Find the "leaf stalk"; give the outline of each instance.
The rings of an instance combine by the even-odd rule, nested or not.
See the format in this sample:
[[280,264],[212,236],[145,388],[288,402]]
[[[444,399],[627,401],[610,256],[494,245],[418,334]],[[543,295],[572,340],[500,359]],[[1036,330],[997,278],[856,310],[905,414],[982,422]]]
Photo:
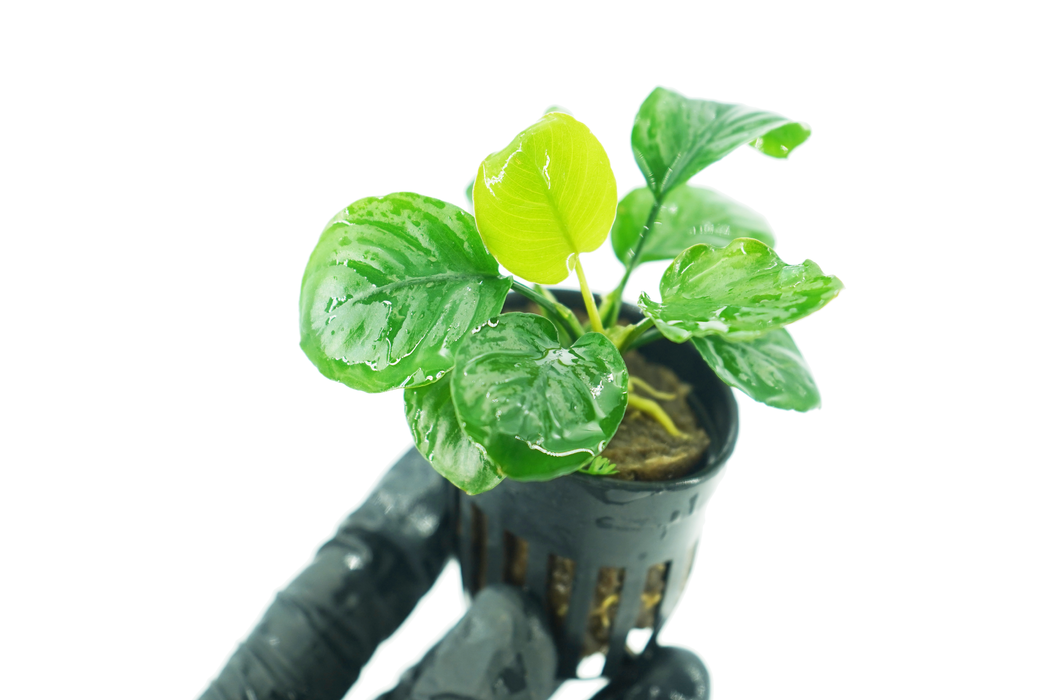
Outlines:
[[612,324],[618,319],[622,305],[622,297],[627,283],[641,257],[647,234],[654,226],[662,205],[663,195],[653,197],[655,198],[645,225],[643,227],[637,242],[628,255],[624,274],[616,289],[607,297],[608,303],[602,305],[606,307],[604,317],[607,324]]
[[584,330],[576,317],[562,304],[553,302],[540,292],[522,283],[515,279],[512,283],[512,289],[548,312],[550,318],[559,323],[573,342],[584,334]]
[[601,317],[598,313],[596,305],[585,276],[581,260],[578,254],[575,261],[575,268],[581,288],[583,299],[588,315],[591,324],[592,330],[604,334],[604,328]]

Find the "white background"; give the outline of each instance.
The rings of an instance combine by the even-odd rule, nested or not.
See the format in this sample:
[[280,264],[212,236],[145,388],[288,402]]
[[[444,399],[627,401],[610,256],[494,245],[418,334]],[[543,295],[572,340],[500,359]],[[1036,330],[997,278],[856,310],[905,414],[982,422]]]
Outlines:
[[[812,124],[813,137],[784,162],[742,148],[695,179],[754,207],[772,222],[785,260],[812,258],[847,284],[839,300],[792,329],[822,388],[824,409],[803,415],[768,409],[741,396],[741,439],[712,503],[694,577],[662,639],[702,654],[718,698],[1047,698],[1048,639],[1047,278],[1047,26],[1035,3],[594,3],[590,10],[564,0],[518,4],[378,3],[281,8],[263,3],[9,3],[0,12],[0,464],[0,685],[8,698],[195,698],[272,600],[410,442],[398,394],[364,395],[323,379],[298,349],[297,302],[300,276],[322,226],[338,209],[361,197],[408,189],[459,203],[479,161],[556,103],[590,126],[609,152],[622,194],[643,183],[628,145],[634,112],[653,86],[772,110]],[[459,617],[464,607],[453,566],[395,639],[384,646],[349,698],[367,700],[385,688]],[[585,258],[593,287],[610,288],[618,278],[614,258],[605,250]],[[644,267],[629,290],[654,289],[661,266]]]

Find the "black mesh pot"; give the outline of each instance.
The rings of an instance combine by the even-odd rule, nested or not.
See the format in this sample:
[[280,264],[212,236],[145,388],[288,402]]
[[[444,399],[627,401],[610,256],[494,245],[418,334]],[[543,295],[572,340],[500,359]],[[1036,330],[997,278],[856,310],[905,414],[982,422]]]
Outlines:
[[[475,496],[459,495],[459,553],[465,590],[472,595],[488,584],[503,582],[521,585],[535,592],[547,607],[560,649],[559,674],[565,678],[576,677],[580,662],[587,656],[588,667],[601,669],[602,675],[615,676],[626,654],[636,653],[656,634],[673,609],[688,578],[703,523],[704,508],[734,447],[738,426],[737,405],[730,389],[715,376],[691,344],[676,344],[662,340],[641,348],[647,359],[666,365],[694,388],[688,401],[712,441],[697,471],[681,479],[658,482],[634,482],[576,474],[545,482],[524,483],[507,480],[491,491]],[[558,291],[559,300],[571,306],[583,306],[579,292]],[[641,319],[637,308],[626,307],[622,317],[631,322]],[[525,302],[514,294],[508,299],[507,310],[521,309]]]

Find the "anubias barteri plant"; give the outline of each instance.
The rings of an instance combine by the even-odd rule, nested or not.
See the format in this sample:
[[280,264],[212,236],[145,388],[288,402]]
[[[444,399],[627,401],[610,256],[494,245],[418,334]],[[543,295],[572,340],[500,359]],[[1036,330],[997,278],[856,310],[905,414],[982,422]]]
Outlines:
[[[328,223],[307,265],[301,288],[301,348],[325,376],[369,393],[403,388],[408,423],[418,449],[440,473],[469,494],[491,489],[503,479],[547,480],[581,470],[602,475],[615,468],[599,457],[631,405],[652,416],[674,434],[678,429],[654,400],[654,389],[629,375],[622,354],[659,338],[691,344],[724,382],[773,407],[806,411],[819,405],[819,395],[804,360],[784,327],[825,306],[843,286],[811,261],[789,266],[773,251],[773,235],[764,217],[713,191],[687,184],[695,174],[744,144],[781,159],[809,137],[809,127],[778,115],[745,107],[690,99],[659,87],[641,104],[631,136],[635,158],[648,184],[617,201],[616,184],[605,150],[588,128],[567,113],[552,111],[481,162],[472,191],[476,217],[449,203],[410,192],[362,199],[345,208]],[[625,285],[638,264],[672,259],[660,282],[659,300],[643,293],[638,303],[645,317],[639,324],[617,325]],[[625,270],[621,283],[597,306],[587,283],[581,255],[599,248],[608,237]],[[584,324],[542,286],[559,283],[573,272],[578,278],[588,315]],[[511,289],[536,303],[542,314],[500,313]]]

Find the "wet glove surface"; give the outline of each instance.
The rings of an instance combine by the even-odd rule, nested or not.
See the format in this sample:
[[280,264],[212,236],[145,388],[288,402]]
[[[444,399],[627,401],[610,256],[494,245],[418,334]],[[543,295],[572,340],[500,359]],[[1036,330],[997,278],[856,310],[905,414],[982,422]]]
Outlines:
[[710,696],[710,680],[706,667],[694,653],[684,649],[651,645],[638,658],[628,663],[624,671],[591,700],[708,700]]
[[553,639],[547,627],[545,613],[535,601],[520,589],[496,584],[487,588],[479,594],[462,620],[414,667],[405,673],[396,688],[381,696],[380,700],[446,700],[450,698],[478,700],[546,700],[556,688],[557,655]]
[[[258,624],[203,695],[200,700],[337,700],[343,697],[379,644],[393,633],[435,581],[452,551],[454,489],[413,449],[390,469],[366,502],[343,522],[333,539],[320,548],[313,562],[279,595]],[[545,700],[558,688],[556,652],[543,612],[536,601],[518,588],[496,585],[482,590],[463,619],[379,700]],[[652,646],[595,696],[594,700],[708,700],[709,676],[700,659],[687,650]]]
[[234,654],[200,700],[336,700],[343,697],[381,641],[393,633],[435,581],[451,551],[450,505],[452,501],[451,488],[414,449],[409,452],[390,469],[365,503],[342,523],[333,539],[321,547],[314,561],[277,597],[255,629]]

